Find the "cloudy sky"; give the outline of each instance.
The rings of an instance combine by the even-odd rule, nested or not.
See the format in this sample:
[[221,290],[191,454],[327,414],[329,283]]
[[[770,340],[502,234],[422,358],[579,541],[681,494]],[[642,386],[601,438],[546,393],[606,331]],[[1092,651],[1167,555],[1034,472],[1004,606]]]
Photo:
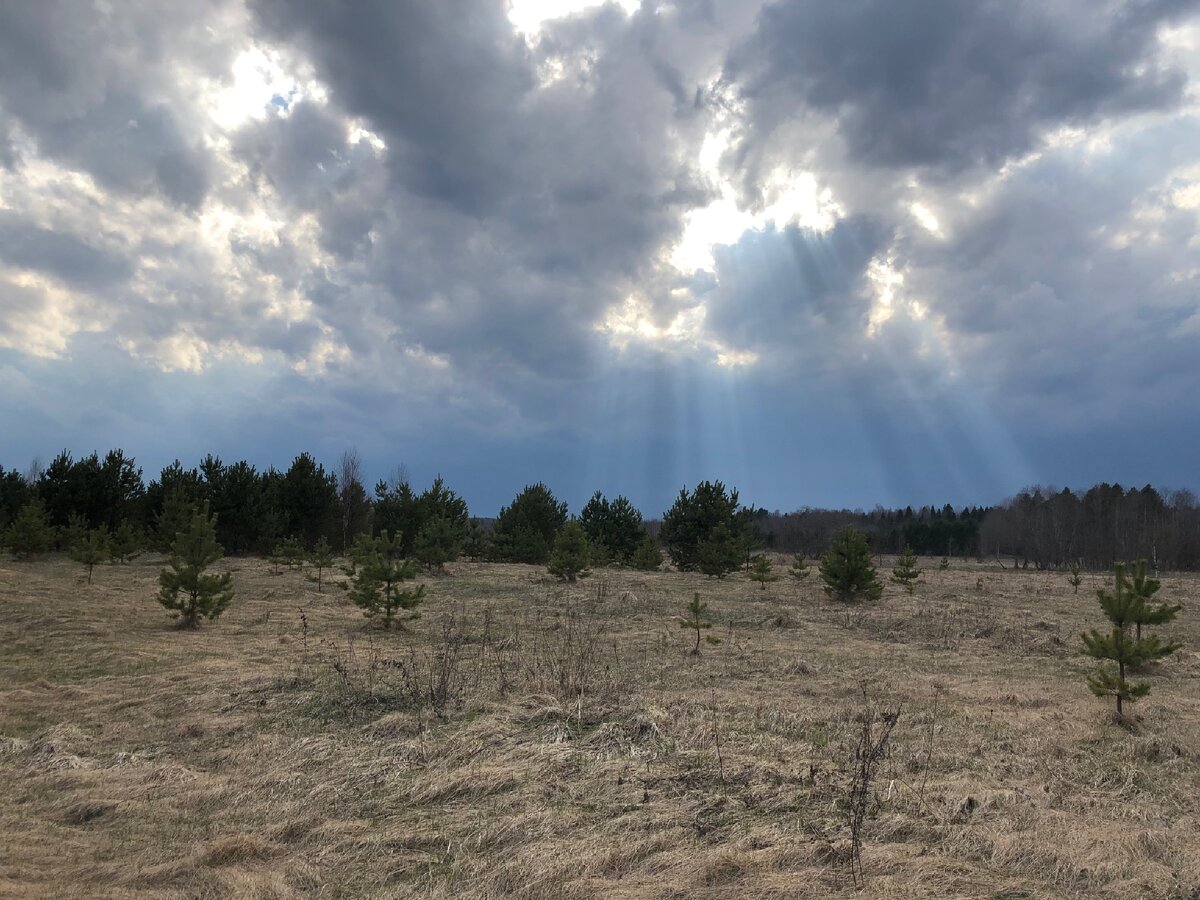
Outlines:
[[330,463],[356,445],[373,477],[404,463],[421,484],[440,471],[484,515],[526,483],[543,478],[576,509],[593,489],[625,493],[656,516],[684,484],[720,477],[766,507],[995,501],[1032,482],[1084,486],[1100,480],[1200,488],[1200,0],[620,0],[196,0],[19,0],[0,4],[0,463],[23,468],[31,457],[124,446],[152,473],[177,456],[192,464],[206,451],[283,467],[302,448]]

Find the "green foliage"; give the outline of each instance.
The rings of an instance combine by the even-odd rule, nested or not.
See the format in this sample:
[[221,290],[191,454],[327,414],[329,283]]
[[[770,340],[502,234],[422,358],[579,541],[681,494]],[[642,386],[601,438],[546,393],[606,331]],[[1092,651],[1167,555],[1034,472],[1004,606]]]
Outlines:
[[793,579],[799,582],[807,578],[811,573],[811,567],[807,561],[804,553],[794,555],[792,564],[789,569],[789,573]]
[[579,577],[584,577],[591,573],[587,568],[590,564],[590,550],[587,536],[579,520],[573,519],[565,524],[556,536],[547,571],[551,574],[569,582],[574,582]]
[[761,590],[765,590],[767,583],[774,582],[779,580],[779,576],[774,574],[772,562],[766,554],[760,554],[754,557],[748,578],[761,584]]
[[279,481],[276,502],[281,516],[283,533],[297,537],[303,549],[313,546],[319,537],[339,531],[341,511],[335,474],[329,473],[308,453],[300,453]]
[[1150,689],[1149,683],[1132,683],[1126,679],[1127,669],[1170,655],[1180,648],[1178,644],[1163,644],[1157,636],[1142,638],[1129,633],[1130,626],[1143,622],[1150,615],[1143,594],[1150,596],[1157,588],[1146,587],[1143,567],[1141,572],[1143,582],[1137,591],[1127,575],[1125,565],[1119,563],[1114,566],[1114,591],[1097,590],[1100,606],[1112,625],[1111,633],[1102,633],[1094,629],[1082,635],[1084,653],[1096,659],[1116,663],[1116,673],[1102,664],[1088,678],[1088,686],[1097,697],[1115,697],[1117,715],[1123,715],[1123,704],[1146,696]]
[[943,557],[939,563],[938,567],[939,571],[947,571],[950,567],[950,561],[948,557]]
[[461,547],[468,528],[468,512],[466,502],[454,492],[446,487],[442,478],[438,475],[429,489],[419,495],[404,478],[390,486],[381,481],[375,488],[376,497],[374,523],[376,533],[384,531],[400,539],[404,556],[414,555],[420,534],[430,522],[440,519],[448,523],[451,535],[446,537],[450,545]]
[[[712,629],[713,623],[707,618],[707,603],[701,601],[697,591],[685,609],[686,616],[680,617],[680,626],[685,629],[694,629],[696,633],[696,642],[691,654],[700,656],[700,646],[702,631]],[[719,639],[707,636],[707,642],[714,645],[720,643]]]
[[1177,605],[1153,604],[1153,598],[1161,586],[1160,581],[1147,576],[1147,565],[1145,560],[1139,560],[1134,564],[1129,581],[1130,591],[1141,601],[1134,622],[1136,629],[1136,637],[1141,639],[1143,626],[1160,625],[1172,622],[1183,606]]
[[86,566],[88,575],[88,584],[92,584],[92,577],[94,566],[108,560],[111,556],[111,550],[110,539],[107,531],[103,529],[89,529],[76,539],[68,550],[70,558]]
[[131,522],[125,519],[118,527],[112,537],[111,544],[112,558],[122,563],[127,563],[134,558],[139,555],[145,543],[145,535]]
[[414,546],[413,554],[417,560],[429,570],[443,571],[446,563],[456,560],[461,552],[461,538],[463,529],[444,515],[426,521],[418,534]]
[[209,515],[208,505],[204,504],[200,509],[193,509],[186,528],[178,533],[171,546],[169,568],[161,570],[159,578],[160,590],[157,600],[176,617],[181,617],[183,627],[195,628],[200,618],[215,619],[226,609],[233,597],[231,573],[205,574],[206,569],[223,556],[223,550],[216,540],[214,519]]
[[169,554],[177,536],[189,527],[198,501],[192,497],[190,492],[182,488],[174,488],[164,495],[162,507],[155,519],[155,549]]
[[89,530],[87,520],[83,515],[76,513],[71,513],[65,526],[61,528],[58,537],[58,548],[68,551],[85,538]]
[[834,536],[819,568],[819,573],[827,595],[838,601],[851,602],[859,599],[876,600],[881,596],[883,588],[876,575],[866,537],[863,533],[852,527],[848,527]]
[[648,533],[644,533],[644,537],[631,560],[631,566],[640,571],[656,571],[661,567],[663,559],[662,551],[653,536]]
[[333,565],[334,558],[330,544],[326,537],[322,536],[308,554],[308,564],[317,571],[316,580],[318,587],[318,592],[322,593],[323,581],[323,571]]
[[286,565],[289,569],[300,566],[304,561],[306,554],[304,547],[299,538],[290,536],[276,544],[272,554],[272,561],[279,565]]
[[1073,586],[1073,593],[1077,594],[1080,586],[1083,580],[1080,568],[1078,564],[1072,564],[1069,571],[1068,583]]
[[547,563],[557,534],[567,521],[567,503],[558,501],[546,485],[539,483],[525,487],[512,504],[501,509],[492,530],[492,554],[498,561],[543,565]]
[[722,578],[740,568],[742,564],[743,545],[727,524],[722,523],[715,526],[699,544],[697,550],[697,566],[700,572],[706,576]]
[[30,559],[50,550],[54,540],[54,532],[48,521],[44,506],[40,500],[33,500],[22,507],[2,535],[2,542],[17,558]]
[[629,565],[642,542],[644,530],[641,512],[624,496],[619,496],[611,502],[597,490],[580,513],[579,521],[590,541],[603,554],[597,558],[623,565]]
[[921,570],[916,567],[917,559],[910,547],[906,545],[896,563],[891,578],[893,582],[900,585],[911,595],[914,591],[914,584],[921,574]]
[[382,614],[385,628],[390,629],[399,612],[410,612],[408,619],[418,619],[420,614],[412,611],[423,601],[425,585],[405,589],[404,584],[418,576],[418,566],[415,560],[405,558],[402,553],[403,545],[399,535],[392,537],[385,531],[376,536],[362,535],[356,540],[351,553],[352,564],[348,571],[350,582],[347,588],[351,598],[363,611],[365,616],[372,618]]
[[[675,566],[682,571],[701,571],[702,544],[712,539],[713,532],[723,525],[726,531],[720,542],[731,542],[738,561],[729,571],[736,569],[743,558],[742,549],[737,542],[745,523],[739,515],[738,491],[727,491],[722,482],[706,482],[699,483],[691,493],[684,487],[673,505],[664,515],[659,539]],[[715,563],[710,547],[709,562]]]
[[482,560],[488,555],[489,547],[489,537],[477,518],[471,518],[468,524],[463,541],[462,554],[470,560]]
[[64,527],[73,515],[80,517],[87,528],[100,527],[113,530],[121,520],[137,513],[144,494],[141,469],[120,450],[111,450],[102,460],[96,452],[75,461],[67,450],[62,451],[40,476],[37,486],[38,495],[45,502],[48,518],[53,526]]

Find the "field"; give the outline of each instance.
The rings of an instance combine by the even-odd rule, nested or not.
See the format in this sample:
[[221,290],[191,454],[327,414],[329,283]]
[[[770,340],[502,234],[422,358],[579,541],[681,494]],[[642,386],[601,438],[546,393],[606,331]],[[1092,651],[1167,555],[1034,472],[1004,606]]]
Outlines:
[[[1087,689],[1078,633],[1101,622],[1094,573],[1074,596],[1065,576],[959,561],[942,573],[931,560],[913,596],[890,584],[879,603],[845,608],[824,602],[814,578],[760,587],[738,574],[720,582],[686,574],[600,571],[574,585],[559,584],[534,567],[457,563],[428,583],[424,617],[391,634],[366,621],[341,591],[256,560],[228,559],[238,597],[223,617],[192,632],[178,630],[154,599],[159,560],[144,557],[129,565],[98,568],[89,586],[80,567],[63,559],[0,563],[0,897],[798,898],[848,894],[885,897],[1200,897],[1200,580],[1168,575],[1160,596],[1186,605],[1172,633],[1186,648],[1147,674],[1154,690],[1124,726]],[[855,887],[848,817],[857,741],[868,716],[876,737],[895,708],[900,714],[867,795],[860,887]],[[714,625],[699,657],[678,618],[695,590],[707,602]]]

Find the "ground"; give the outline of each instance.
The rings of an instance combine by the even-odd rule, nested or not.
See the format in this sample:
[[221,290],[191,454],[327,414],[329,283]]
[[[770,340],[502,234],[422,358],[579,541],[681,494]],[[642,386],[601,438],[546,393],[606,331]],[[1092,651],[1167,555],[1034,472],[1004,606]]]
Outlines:
[[[226,560],[238,595],[221,619],[180,631],[154,599],[160,560],[144,557],[129,565],[98,568],[89,587],[83,567],[63,559],[0,563],[0,897],[798,898],[850,894],[884,897],[1198,897],[1200,882],[1200,578],[1165,575],[1162,596],[1186,606],[1171,632],[1186,648],[1146,674],[1153,690],[1124,725],[1086,687],[1078,632],[1103,622],[1094,595],[1104,576],[1092,573],[1076,595],[1062,573],[1002,570],[997,564],[956,560],[947,572],[928,559],[913,596],[890,584],[880,602],[855,607],[824,602],[814,575],[760,587],[739,574],[719,581],[692,575],[603,570],[568,587],[533,567],[461,563],[430,577],[422,618],[387,633],[327,583],[323,594],[297,569],[277,574],[262,560]],[[877,737],[889,711],[900,715],[871,784],[862,835],[862,888],[855,888],[848,818],[856,746],[867,716]],[[679,620],[698,591],[715,623],[699,657]]]

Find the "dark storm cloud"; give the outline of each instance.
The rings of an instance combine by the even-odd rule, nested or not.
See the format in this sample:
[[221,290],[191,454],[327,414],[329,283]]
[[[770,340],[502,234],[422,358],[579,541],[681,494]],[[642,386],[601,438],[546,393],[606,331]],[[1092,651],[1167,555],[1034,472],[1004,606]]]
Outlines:
[[132,266],[124,256],[93,246],[77,235],[58,232],[39,227],[6,210],[0,210],[0,262],[16,267],[34,269],[54,277],[82,290],[105,289],[128,279],[132,273]]
[[1170,106],[1182,99],[1185,75],[1159,62],[1157,29],[1198,8],[1194,0],[1147,0],[1143,2],[946,0],[897,3],[890,0],[844,0],[836,3],[806,2],[774,3],[764,9],[756,34],[732,55],[727,74],[749,106],[751,126],[764,136],[799,113],[814,112],[833,117],[850,159],[876,166],[942,168],[952,173],[978,164],[996,165],[1035,146],[1046,129]]

